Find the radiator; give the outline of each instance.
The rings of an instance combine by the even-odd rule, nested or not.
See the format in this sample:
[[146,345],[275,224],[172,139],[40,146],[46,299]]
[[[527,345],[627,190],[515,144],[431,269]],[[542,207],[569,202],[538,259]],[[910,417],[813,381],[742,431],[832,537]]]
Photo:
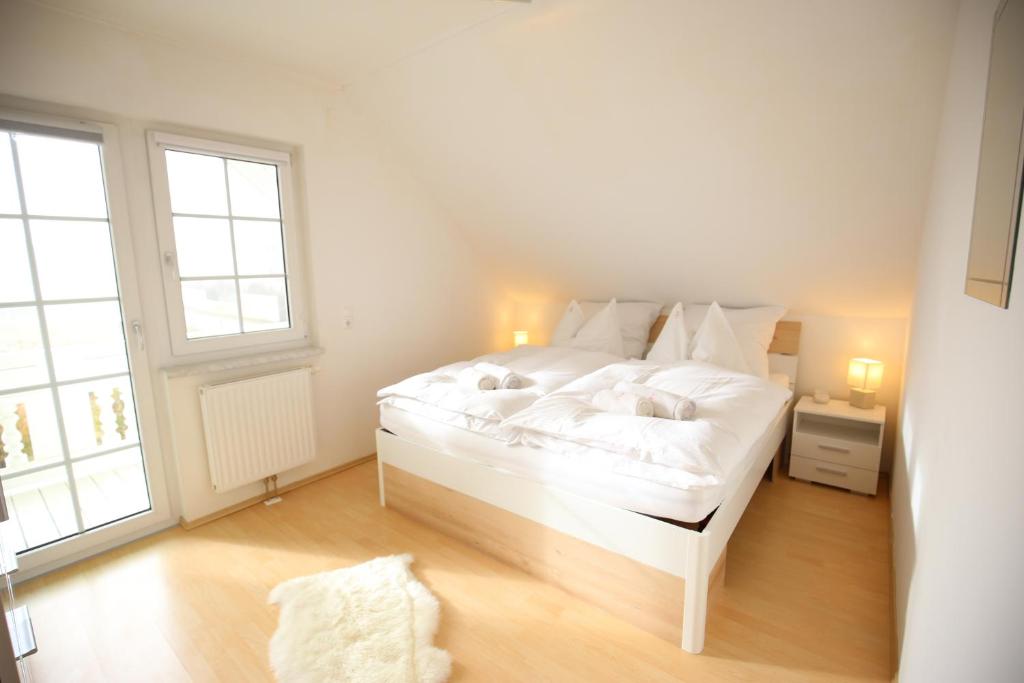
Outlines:
[[215,491],[224,492],[312,461],[315,455],[314,425],[312,407],[310,368],[302,368],[253,378],[217,384],[205,385],[200,388],[200,399],[211,480]]

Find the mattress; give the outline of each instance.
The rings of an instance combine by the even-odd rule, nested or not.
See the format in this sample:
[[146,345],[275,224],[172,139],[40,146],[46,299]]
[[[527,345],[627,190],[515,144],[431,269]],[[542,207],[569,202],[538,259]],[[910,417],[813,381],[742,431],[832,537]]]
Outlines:
[[[788,402],[780,410],[742,461],[732,467],[724,481],[718,486],[686,489],[623,473],[623,465],[629,465],[626,457],[597,448],[576,448],[571,454],[521,445],[511,445],[486,434],[471,431],[406,410],[393,404],[380,404],[380,423],[383,428],[408,441],[457,458],[484,465],[512,475],[522,477],[619,508],[684,522],[699,522],[712,513],[742,480],[763,448],[778,443],[785,431]],[[789,378],[784,375],[772,375],[772,381],[788,388]]]

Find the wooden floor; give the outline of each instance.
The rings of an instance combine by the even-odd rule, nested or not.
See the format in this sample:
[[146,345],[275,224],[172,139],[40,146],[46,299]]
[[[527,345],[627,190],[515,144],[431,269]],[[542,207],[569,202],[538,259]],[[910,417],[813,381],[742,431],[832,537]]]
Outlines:
[[368,463],[287,494],[283,503],[270,507],[256,506],[191,531],[171,530],[19,586],[19,591],[32,610],[40,652],[29,658],[35,681],[270,681],[266,644],[276,625],[276,608],[266,605],[267,592],[282,579],[351,565],[384,554],[413,552],[415,572],[442,602],[442,624],[436,643],[451,652],[455,663],[452,681],[729,681],[874,680],[890,678],[889,499],[864,497],[780,477],[759,487],[730,544],[726,583],[711,605],[705,654],[692,656],[583,602],[378,505],[375,464]]

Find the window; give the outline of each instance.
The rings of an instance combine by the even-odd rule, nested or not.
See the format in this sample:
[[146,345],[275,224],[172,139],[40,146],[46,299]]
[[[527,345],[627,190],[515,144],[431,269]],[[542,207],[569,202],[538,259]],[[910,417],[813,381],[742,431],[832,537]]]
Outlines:
[[130,367],[106,184],[103,134],[83,123],[78,130],[13,120],[0,120],[0,439],[0,475],[11,524],[5,539],[20,554],[149,512],[152,507],[136,407],[136,386]]
[[165,287],[174,353],[178,354],[296,340],[306,335],[298,305],[297,236],[291,209],[290,185],[291,161],[286,153],[159,133],[149,134],[154,198],[165,273]]

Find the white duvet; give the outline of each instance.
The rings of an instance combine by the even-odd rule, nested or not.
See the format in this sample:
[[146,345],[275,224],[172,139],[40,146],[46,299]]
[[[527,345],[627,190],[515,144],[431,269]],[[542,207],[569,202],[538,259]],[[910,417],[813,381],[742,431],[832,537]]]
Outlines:
[[[507,441],[510,434],[500,426],[503,420],[528,407],[542,397],[578,378],[622,359],[611,354],[560,347],[547,347],[522,345],[509,351],[486,355],[472,360],[444,366],[434,371],[414,376],[378,391],[378,405],[388,405],[444,423]],[[468,391],[457,383],[456,378],[461,370],[481,362],[493,363],[509,369],[524,378],[523,388],[514,390]]]
[[[581,456],[595,448],[622,456],[614,470],[687,490],[723,486],[729,474],[773,422],[791,395],[790,390],[769,381],[692,360],[661,366],[637,361],[614,363],[574,381],[540,399],[503,421],[509,441],[570,455],[577,451]],[[596,392],[613,387],[619,381],[635,382],[691,398],[697,407],[694,419],[683,421],[603,413],[591,403]]]

